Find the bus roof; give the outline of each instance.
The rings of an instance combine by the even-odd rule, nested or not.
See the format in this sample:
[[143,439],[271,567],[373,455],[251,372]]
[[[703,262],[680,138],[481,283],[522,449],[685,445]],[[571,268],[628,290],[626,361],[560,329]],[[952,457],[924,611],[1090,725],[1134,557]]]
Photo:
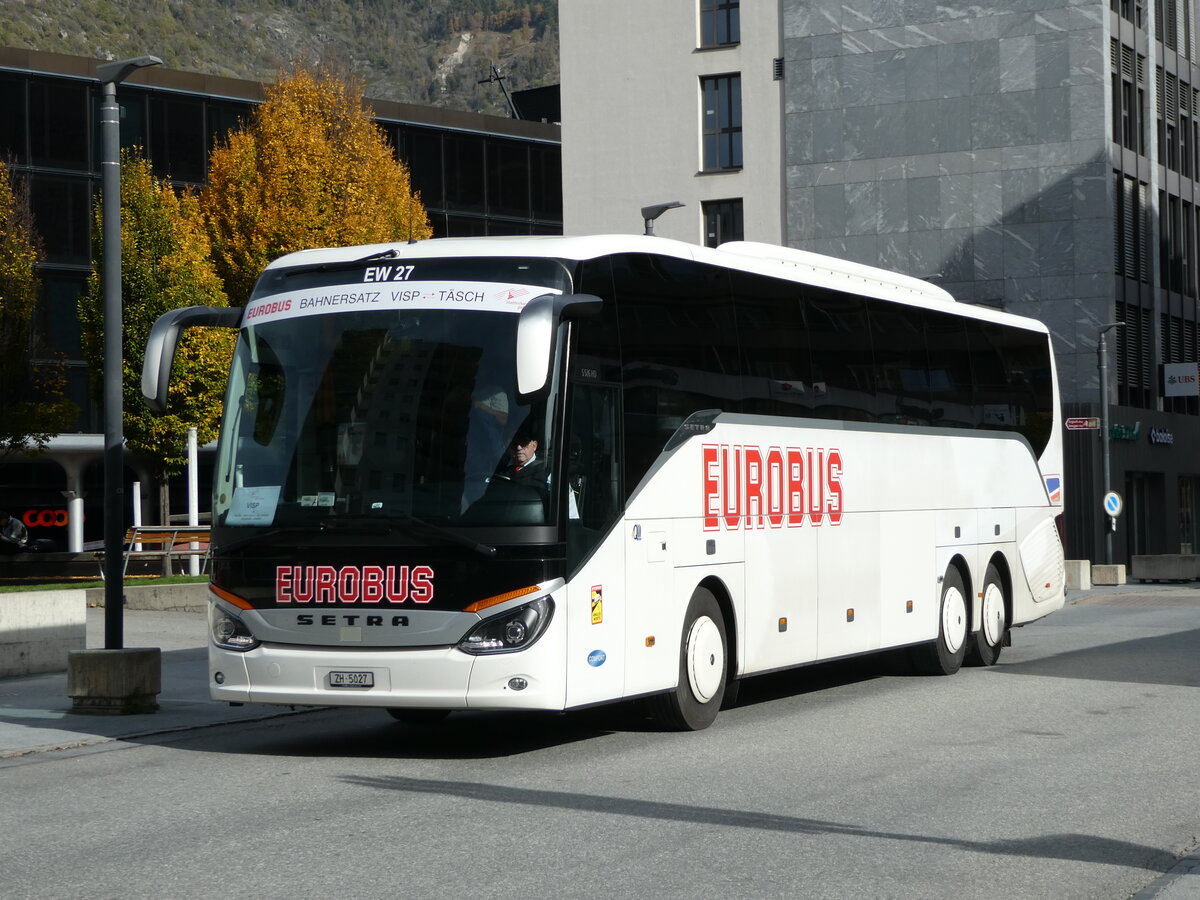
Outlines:
[[409,243],[402,242],[304,250],[284,255],[271,262],[267,269],[343,262],[393,250],[397,259],[484,256],[542,257],[581,261],[615,253],[642,253],[669,256],[918,306],[948,308],[959,314],[1046,332],[1043,322],[981,305],[960,303],[945,289],[915,277],[815,253],[756,242],[730,241],[714,249],[661,237],[626,234],[605,234],[583,236],[517,236],[437,238]]

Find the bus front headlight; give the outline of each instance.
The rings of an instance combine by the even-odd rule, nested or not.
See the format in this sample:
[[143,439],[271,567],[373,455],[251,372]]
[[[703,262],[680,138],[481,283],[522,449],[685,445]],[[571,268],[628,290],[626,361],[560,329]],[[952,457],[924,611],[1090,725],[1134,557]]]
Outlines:
[[252,650],[260,644],[243,621],[239,618],[227,612],[214,603],[209,606],[209,624],[212,640],[218,647],[241,652]]
[[458,644],[460,650],[473,654],[504,653],[525,649],[534,643],[544,631],[552,616],[554,606],[550,597],[546,596],[479,622]]

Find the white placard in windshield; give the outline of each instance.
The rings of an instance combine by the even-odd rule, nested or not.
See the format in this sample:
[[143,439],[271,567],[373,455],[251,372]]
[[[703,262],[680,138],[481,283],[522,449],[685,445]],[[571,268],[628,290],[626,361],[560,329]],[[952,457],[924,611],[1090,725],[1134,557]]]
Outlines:
[[225,520],[225,525],[262,526],[272,524],[277,506],[280,486],[257,486],[253,487],[239,487],[235,489],[230,507]]
[[538,286],[476,282],[442,281],[425,281],[375,284],[359,282],[305,289],[294,292],[284,292],[255,299],[247,305],[242,327],[310,315],[371,310],[431,309],[475,310],[519,313],[530,300],[546,294],[560,294],[559,290]]

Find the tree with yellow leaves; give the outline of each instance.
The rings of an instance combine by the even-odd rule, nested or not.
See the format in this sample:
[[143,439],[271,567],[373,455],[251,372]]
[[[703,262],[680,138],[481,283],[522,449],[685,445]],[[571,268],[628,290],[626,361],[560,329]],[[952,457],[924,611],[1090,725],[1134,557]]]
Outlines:
[[265,102],[255,109],[244,127],[233,132],[210,153],[209,183],[201,192],[201,204],[212,245],[214,264],[232,304],[244,305],[262,268],[281,254],[302,249],[427,238],[432,234],[424,207],[412,190],[407,167],[396,159],[384,135],[363,105],[363,86],[302,67],[267,90]]
[[[169,182],[154,178],[149,162],[135,150],[122,150],[121,173],[122,302],[123,310],[123,429],[130,451],[151,461],[159,487],[159,504],[164,523],[169,515],[167,485],[169,476],[181,472],[185,465],[187,428],[195,427],[201,444],[214,440],[219,432],[223,394],[235,336],[227,329],[190,329],[185,332],[175,358],[167,413],[152,415],[140,392],[142,365],[149,331],[160,314],[176,308],[195,305],[228,306],[221,283],[212,267],[208,237],[202,226],[197,197],[191,193],[177,194]],[[104,306],[102,203],[98,198],[93,211],[93,270],[79,308],[85,352],[97,391],[102,383]]]
[[[27,194],[22,185],[15,184],[9,168],[0,160],[0,386],[0,458],[16,452],[35,453],[43,449],[51,437],[68,426],[78,411],[75,405],[62,397],[65,380],[62,366],[40,351],[32,325],[40,284],[36,271],[42,255],[40,240],[35,230]],[[31,361],[37,357],[43,357],[36,366]]]

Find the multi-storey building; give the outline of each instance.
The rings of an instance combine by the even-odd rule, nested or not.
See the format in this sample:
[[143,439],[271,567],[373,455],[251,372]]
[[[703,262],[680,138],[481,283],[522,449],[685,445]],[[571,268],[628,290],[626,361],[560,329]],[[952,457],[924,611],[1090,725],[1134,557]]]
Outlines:
[[[1200,71],[1195,0],[1043,0],[990,4],[927,0],[881,3],[876,0],[665,0],[649,10],[631,0],[563,0],[564,222],[568,233],[601,229],[641,231],[640,206],[669,200],[687,203],[657,220],[656,234],[710,244],[733,238],[772,242],[890,268],[937,282],[963,302],[988,304],[1044,320],[1052,330],[1067,416],[1100,416],[1099,334],[1106,330],[1111,483],[1126,499],[1114,541],[1114,562],[1138,554],[1200,549],[1200,399],[1196,394],[1196,362],[1200,354],[1197,293],[1200,228]],[[1101,431],[1068,432],[1064,529],[1069,555],[1098,560],[1105,554]]]
[[[86,515],[85,538],[98,538],[101,526],[102,418],[89,387],[76,310],[91,264],[91,208],[100,188],[98,127],[102,87],[95,76],[96,60],[0,47],[0,155],[28,185],[36,224],[44,245],[46,263],[40,268],[44,294],[36,325],[49,350],[67,363],[67,394],[82,410],[69,432],[53,439],[48,455],[34,459],[6,460],[0,467],[0,507],[33,523],[33,536],[54,538],[65,550],[70,516]],[[561,176],[558,126],[370,99],[376,119],[410,169],[413,187],[420,193],[437,236],[561,234]],[[118,88],[122,144],[142,146],[157,173],[181,187],[204,184],[210,147],[263,99],[263,84],[159,68],[144,69]],[[131,460],[126,482],[139,478],[137,460]]]

